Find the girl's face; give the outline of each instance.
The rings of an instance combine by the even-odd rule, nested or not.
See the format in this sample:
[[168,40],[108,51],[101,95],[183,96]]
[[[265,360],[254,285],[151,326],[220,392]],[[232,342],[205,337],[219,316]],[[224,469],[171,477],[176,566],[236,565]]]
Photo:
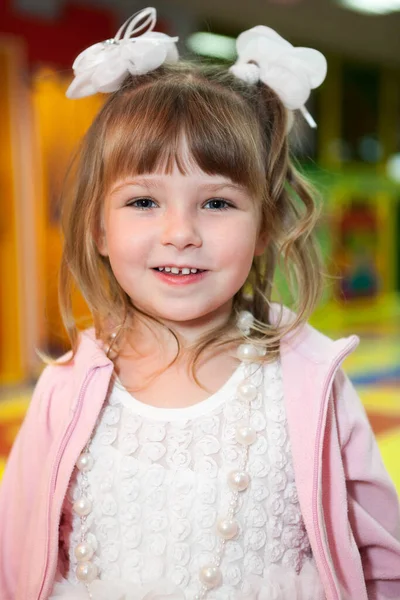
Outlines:
[[[115,183],[106,196],[102,237],[98,244],[101,255],[108,256],[116,279],[132,301],[133,305],[165,322],[183,326],[214,320],[230,314],[233,297],[246,281],[254,256],[264,252],[266,242],[258,233],[258,215],[255,201],[247,191],[223,176],[206,174],[197,167],[193,167],[183,176],[175,165],[171,174],[155,173],[135,176]],[[179,274],[174,273],[179,268]]]

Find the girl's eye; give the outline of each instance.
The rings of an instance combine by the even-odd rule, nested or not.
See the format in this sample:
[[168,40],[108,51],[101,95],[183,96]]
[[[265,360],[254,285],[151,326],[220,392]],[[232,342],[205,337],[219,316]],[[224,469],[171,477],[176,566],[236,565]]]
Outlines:
[[132,206],[141,210],[146,210],[154,207],[156,204],[152,199],[148,198],[140,198],[138,199],[128,203],[128,206]]
[[225,210],[229,208],[232,208],[232,204],[228,203],[225,199],[214,198],[206,202],[205,207],[209,206],[212,210]]

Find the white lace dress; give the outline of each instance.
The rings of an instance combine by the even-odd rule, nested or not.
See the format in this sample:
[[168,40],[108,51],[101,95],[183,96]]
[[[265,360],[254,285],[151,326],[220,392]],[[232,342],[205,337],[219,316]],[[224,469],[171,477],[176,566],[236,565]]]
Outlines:
[[[184,409],[162,409],[143,404],[134,398],[117,382],[113,387],[101,414],[90,448],[95,462],[89,474],[90,493],[94,499],[92,511],[87,518],[87,538],[96,549],[94,559],[99,571],[99,579],[90,584],[90,595],[95,600],[193,600],[200,589],[199,570],[212,560],[218,540],[215,529],[218,517],[226,513],[231,495],[225,477],[238,463],[238,446],[234,438],[235,424],[242,418],[243,406],[236,398],[236,387],[244,377],[242,364],[219,391],[204,401]],[[251,479],[250,487],[241,494],[236,518],[240,524],[238,536],[226,543],[221,565],[223,584],[207,593],[207,600],[323,600],[324,596],[314,564],[306,531],[301,516],[294,479],[284,406],[280,362],[258,368],[253,377],[258,378],[261,391],[252,403],[251,425],[258,432],[257,441],[250,448],[248,467]],[[72,512],[72,502],[77,498],[81,473],[75,470],[64,505],[60,534],[60,564],[64,564],[63,580],[56,583],[50,600],[86,600],[90,597],[86,588],[75,576],[76,561],[74,550],[80,539],[80,518]]]

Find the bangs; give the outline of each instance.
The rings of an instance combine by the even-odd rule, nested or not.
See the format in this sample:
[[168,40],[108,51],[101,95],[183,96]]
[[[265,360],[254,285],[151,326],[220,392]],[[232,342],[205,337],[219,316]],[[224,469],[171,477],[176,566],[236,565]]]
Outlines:
[[134,175],[158,172],[171,173],[175,163],[182,174],[187,174],[189,169],[195,165],[207,174],[224,176],[245,188],[253,195],[260,195],[265,185],[265,168],[260,157],[264,156],[261,133],[256,117],[242,99],[232,91],[195,78],[175,81],[154,82],[113,98],[112,117],[104,126],[103,167],[104,185],[106,190],[116,181]]

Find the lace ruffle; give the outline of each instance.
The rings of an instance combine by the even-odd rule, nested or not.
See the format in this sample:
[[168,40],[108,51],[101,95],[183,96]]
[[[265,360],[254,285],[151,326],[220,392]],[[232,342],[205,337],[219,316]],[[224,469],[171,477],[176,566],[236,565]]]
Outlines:
[[[96,580],[90,586],[90,592],[93,600],[185,600],[184,594],[177,588],[166,581],[162,581],[144,586],[139,586],[135,585],[130,582],[111,582]],[[88,592],[83,584],[73,585],[64,580],[55,584],[50,600],[88,600]]]
[[248,578],[245,585],[245,590],[237,595],[236,600],[325,600],[325,595],[321,584],[320,579],[313,562],[307,560],[299,574],[281,566],[273,565],[268,568],[262,577],[254,576]]
[[[246,582],[243,590],[229,597],[233,600],[324,600],[325,596],[316,570],[312,562],[308,561],[304,565],[299,575],[293,571],[284,567],[272,566],[264,573],[263,577],[255,576],[250,577]],[[96,581],[89,587],[93,600],[190,600],[190,598],[168,581],[162,581],[141,587],[127,582],[114,582]],[[86,589],[82,584],[74,586],[65,581],[55,585],[53,593],[49,600],[87,600],[88,596]]]

